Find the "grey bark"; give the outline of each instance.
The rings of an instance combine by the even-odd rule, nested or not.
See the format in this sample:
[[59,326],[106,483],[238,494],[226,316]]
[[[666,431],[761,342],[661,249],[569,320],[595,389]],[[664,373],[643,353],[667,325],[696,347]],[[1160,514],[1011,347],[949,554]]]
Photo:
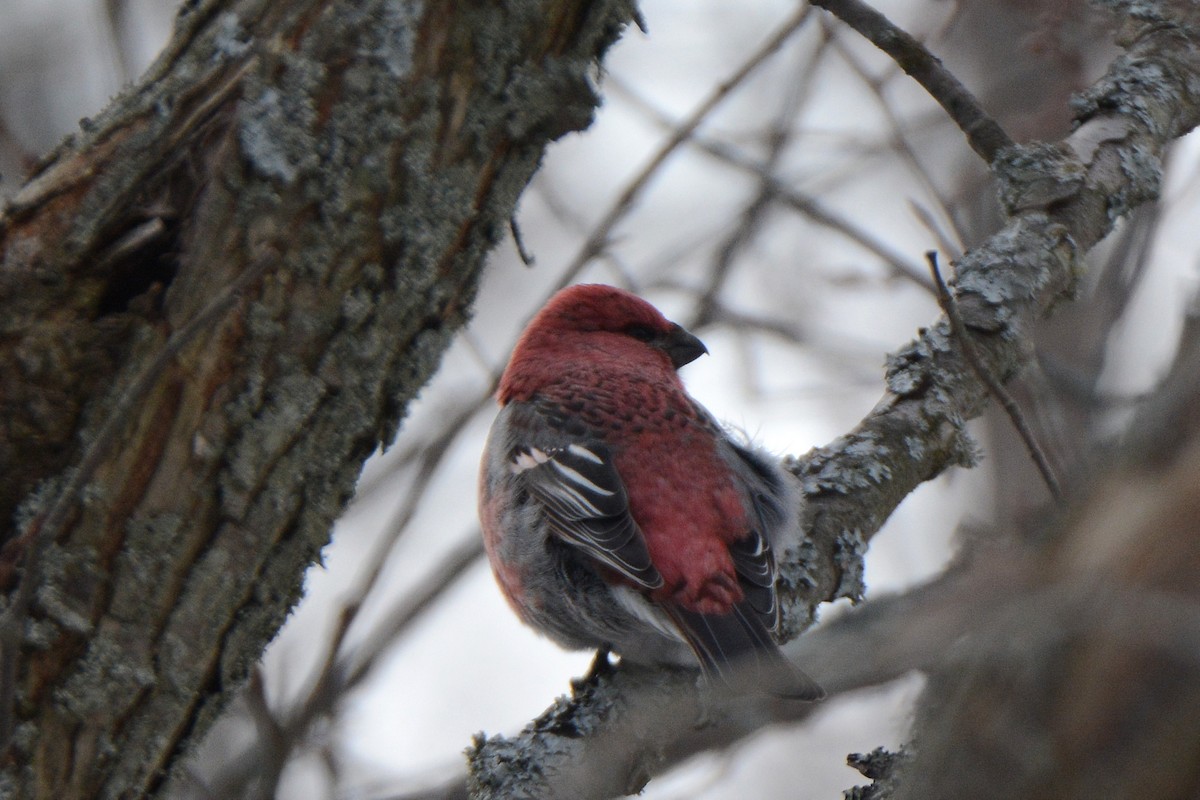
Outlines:
[[185,4],[168,48],[143,79],[45,159],[0,217],[0,502],[0,586],[6,594],[0,625],[0,795],[17,799],[161,796],[172,769],[245,676],[299,595],[303,570],[317,558],[367,456],[393,438],[408,402],[436,367],[450,337],[468,315],[480,269],[550,140],[587,125],[598,100],[590,78],[598,59],[635,13],[628,2],[524,1],[471,4],[409,0],[201,0]]

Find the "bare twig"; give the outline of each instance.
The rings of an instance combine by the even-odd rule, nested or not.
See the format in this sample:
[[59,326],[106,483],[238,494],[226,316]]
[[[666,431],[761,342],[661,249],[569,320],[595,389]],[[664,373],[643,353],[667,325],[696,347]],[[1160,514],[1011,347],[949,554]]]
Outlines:
[[123,42],[123,32],[126,27],[124,23],[128,16],[127,2],[123,0],[103,0],[103,20],[104,34],[108,41],[115,67],[122,83],[136,78]]
[[[289,754],[300,747],[314,722],[330,713],[341,699],[363,682],[384,652],[483,555],[481,536],[474,534],[467,537],[426,575],[423,581],[366,637],[359,648],[347,651],[343,647],[346,635],[361,606],[351,602],[344,607],[326,657],[311,687],[297,703],[277,713],[279,735],[278,739]],[[220,774],[208,781],[218,796],[240,796],[240,791],[259,775],[261,754],[258,750],[259,744],[255,743],[237,757],[226,761]]]
[[785,93],[782,105],[766,133],[767,151],[763,161],[756,194],[743,210],[734,228],[717,249],[705,288],[699,297],[694,318],[684,325],[690,328],[704,326],[712,317],[721,291],[740,253],[750,244],[761,229],[767,213],[776,197],[769,184],[770,179],[775,173],[789,144],[795,135],[794,119],[802,106],[818,71],[815,67],[827,47],[827,38],[809,53],[805,64],[795,72],[803,78],[793,83]]
[[[419,438],[411,434],[403,450],[390,454],[386,468],[365,478],[357,488],[355,502],[360,502],[385,489],[393,489],[399,473],[419,461],[429,467],[428,461],[430,452],[445,453],[466,430],[471,419],[489,406],[499,379],[499,371],[490,376],[486,389],[456,409],[441,408],[438,415],[445,422],[435,436],[428,438]],[[411,516],[412,492],[420,492],[415,488],[408,494],[409,500],[403,508],[411,510],[394,515],[394,520]],[[387,545],[382,550],[384,555],[391,547]]]
[[889,21],[886,17],[858,0],[811,0],[811,4],[829,11],[889,55],[908,74],[920,83],[943,108],[964,134],[973,150],[990,165],[1001,150],[1014,144],[999,124],[988,116],[974,96],[921,43]]
[[289,745],[287,738],[277,719],[272,713],[266,698],[264,681],[260,665],[256,666],[251,673],[249,684],[246,692],[247,706],[256,728],[256,746],[261,756],[256,776],[258,783],[256,795],[263,798],[274,797],[288,757]]
[[964,253],[961,241],[962,237],[955,230],[955,235],[958,241],[952,241],[948,232],[941,226],[931,210],[914,200],[910,199],[908,205],[916,217],[937,242],[942,251],[950,254],[952,261],[960,257]]
[[1054,500],[1060,504],[1063,500],[1061,486],[1045,453],[1014,399],[983,363],[959,312],[957,303],[941,275],[936,252],[930,250],[926,255],[936,288],[939,304],[947,317],[952,331],[959,344],[965,360],[973,372],[985,385],[990,393],[1001,405],[1029,452]]
[[532,267],[535,263],[535,259],[532,253],[526,248],[520,228],[514,213],[509,219],[509,227],[517,253],[523,264],[528,267]]
[[[756,176],[778,201],[804,216],[814,223],[840,234],[882,260],[895,274],[931,292],[933,287],[924,271],[865,228],[820,203],[815,197],[797,190],[775,176],[761,163],[726,143],[693,136],[690,142],[701,151],[720,161]],[[610,79],[611,83],[657,122],[667,128],[675,124],[630,88],[614,79]]]
[[383,651],[393,643],[450,587],[484,556],[482,536],[477,530],[466,537],[433,568],[422,582],[399,604],[387,616],[373,631],[368,643],[339,661],[337,667],[344,675],[345,688],[352,688],[362,682]]
[[[883,78],[874,76],[839,36],[831,32],[830,44],[850,69],[867,87],[887,121],[892,134],[890,138],[893,148],[925,191],[937,204],[941,216],[952,228],[956,228],[954,217],[950,210],[950,204],[938,187],[930,171],[923,162],[905,134],[905,126],[883,90],[884,84],[895,73],[890,69]],[[942,249],[949,252],[963,252],[962,237],[955,229],[957,243],[952,247],[947,247],[941,231],[942,225],[934,223],[930,214],[926,224],[943,242]]]
[[897,253],[887,244],[849,218],[841,215],[821,203],[815,198],[773,180],[770,187],[777,193],[781,202],[818,224],[840,233],[883,260],[897,276],[904,278],[926,290],[932,289],[926,278],[905,258]]
[[626,187],[594,229],[566,270],[564,281],[568,282],[587,262],[603,251],[617,223],[626,216],[645,187],[670,155],[689,139],[709,114],[794,35],[810,17],[811,7],[805,6],[796,13],[729,78],[720,84],[676,129],[650,160]]

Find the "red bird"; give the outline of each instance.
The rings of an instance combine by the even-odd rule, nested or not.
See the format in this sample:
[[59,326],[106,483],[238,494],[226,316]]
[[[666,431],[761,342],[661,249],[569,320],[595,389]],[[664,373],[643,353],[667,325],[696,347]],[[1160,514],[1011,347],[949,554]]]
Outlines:
[[700,666],[707,675],[734,686],[756,686],[793,699],[818,699],[824,691],[783,657],[771,635],[781,625],[772,547],[798,538],[799,486],[772,459],[732,439],[687,393],[676,370],[707,352],[701,341],[632,293],[604,285],[576,285],[558,292],[526,327],[503,375],[497,397],[502,408],[493,424],[482,463],[480,511],[486,549],[502,593],[525,622],[567,648],[610,648],[632,662]]

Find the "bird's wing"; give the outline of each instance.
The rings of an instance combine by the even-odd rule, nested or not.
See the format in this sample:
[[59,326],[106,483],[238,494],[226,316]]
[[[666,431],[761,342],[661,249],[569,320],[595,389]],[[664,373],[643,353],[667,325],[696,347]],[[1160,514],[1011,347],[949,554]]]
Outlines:
[[[777,470],[764,456],[748,446],[743,446],[730,436],[721,436],[718,451],[736,477],[748,501],[750,529],[748,535],[730,544],[729,551],[749,608],[756,613],[767,630],[777,630],[781,620],[781,610],[776,591],[777,568],[769,536],[784,526],[788,510],[783,507],[782,498],[786,496],[786,488],[780,484],[782,479]],[[710,416],[710,425],[719,425]]]
[[730,544],[729,549],[745,599],[744,604],[759,617],[763,627],[773,631],[779,623],[780,609],[776,592],[776,566],[770,546],[764,535],[758,530],[752,530],[749,535]]
[[555,535],[647,590],[661,587],[663,579],[651,561],[643,533],[631,515],[625,487],[613,463],[609,449],[585,431],[572,429],[555,414],[547,413],[531,403],[510,403],[514,434],[509,465],[530,495],[541,504],[546,519]]

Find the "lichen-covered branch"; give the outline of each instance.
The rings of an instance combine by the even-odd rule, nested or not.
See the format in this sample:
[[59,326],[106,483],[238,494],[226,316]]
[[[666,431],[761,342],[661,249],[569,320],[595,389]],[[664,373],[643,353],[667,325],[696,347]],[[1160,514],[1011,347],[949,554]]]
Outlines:
[[[1022,146],[1003,152],[994,168],[1011,216],[1006,226],[956,264],[955,295],[964,322],[971,330],[983,364],[1000,380],[1009,380],[1029,358],[1028,331],[1033,323],[1071,295],[1084,255],[1133,207],[1158,195],[1162,148],[1200,122],[1200,12],[1189,8],[1187,16],[1172,25],[1147,23],[1101,80],[1079,99],[1076,131],[1059,143]],[[957,463],[970,463],[974,453],[962,430],[965,422],[979,414],[987,397],[986,388],[964,361],[944,319],[923,332],[920,338],[888,357],[887,392],[854,431],[796,461],[794,470],[806,483],[812,520],[809,532],[821,553],[833,553],[847,536],[869,540],[903,497],[918,485]],[[829,597],[818,592],[795,592],[798,606]],[[796,576],[822,574],[798,559]],[[825,591],[841,580],[835,575],[824,582]]]
[[[1010,217],[1002,229],[956,264],[955,299],[985,367],[1003,382],[1017,373],[1029,357],[1028,335],[1033,322],[1071,296],[1084,256],[1129,209],[1157,196],[1162,148],[1200,122],[1200,13],[1192,3],[1111,3],[1126,17],[1125,53],[1076,104],[1076,131],[1060,142],[1003,149],[992,166]],[[782,588],[789,597],[792,630],[802,628],[816,603],[859,593],[860,552],[905,495],[952,465],[972,463],[975,454],[963,426],[986,406],[987,390],[962,357],[943,319],[887,359],[887,391],[873,410],[853,431],[791,463],[793,471],[804,481],[809,499],[809,542],[784,555]],[[480,739],[470,754],[470,785],[475,797],[601,798],[626,793],[689,754],[734,740],[772,720],[801,718],[812,710],[806,706],[743,698],[698,700],[691,676],[626,669],[603,675],[552,708],[517,736]],[[848,686],[819,663],[800,663],[833,692]]]
[[[8,732],[0,753],[0,795],[17,798],[142,797],[168,793],[171,769],[247,673],[299,594],[302,575],[325,542],[366,457],[392,437],[408,402],[436,367],[449,338],[467,316],[484,256],[502,233],[548,142],[589,122],[598,99],[590,80],[598,59],[635,13],[628,2],[540,0],[468,5],[430,0],[201,0],[184,4],[173,40],[145,78],[48,157],[0,216],[0,458],[0,588],[7,596],[0,639],[0,712]],[[200,319],[207,323],[182,341],[175,335]],[[202,316],[227,294],[213,319]]]

